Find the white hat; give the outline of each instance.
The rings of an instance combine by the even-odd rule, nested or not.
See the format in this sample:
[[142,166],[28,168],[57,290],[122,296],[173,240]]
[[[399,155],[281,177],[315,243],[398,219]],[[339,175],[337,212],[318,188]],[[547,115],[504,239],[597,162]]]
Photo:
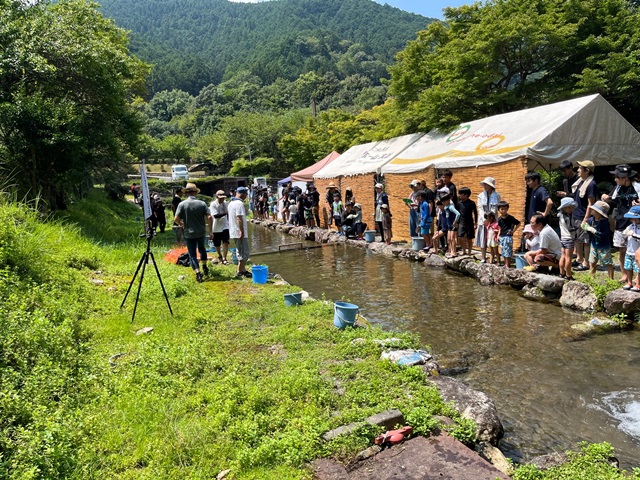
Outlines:
[[380,183],[376,183],[374,187],[374,188],[378,188],[383,189],[384,187],[384,185]]
[[379,207],[382,209],[387,209],[390,207],[386,204],[383,204]]
[[410,187],[414,187],[419,185],[421,183],[420,180],[416,179],[413,179],[409,185]]
[[479,182],[482,184],[486,184],[495,189],[495,179],[492,177],[486,177],[483,181]]

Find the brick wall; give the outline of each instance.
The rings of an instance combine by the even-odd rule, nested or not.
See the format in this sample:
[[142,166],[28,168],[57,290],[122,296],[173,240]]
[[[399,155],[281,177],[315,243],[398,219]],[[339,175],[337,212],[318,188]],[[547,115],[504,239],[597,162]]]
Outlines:
[[[341,177],[330,179],[314,179],[314,183],[321,195],[321,206],[320,210],[321,220],[323,224],[331,213],[325,207],[325,202],[326,187],[333,182],[344,196],[346,188],[351,187],[354,196],[357,203],[360,203],[362,207],[363,221],[368,224],[368,228],[374,228],[374,206],[375,196],[374,187],[374,174],[367,174],[350,177]],[[327,228],[326,223],[322,227]]]
[[384,176],[385,190],[389,198],[390,206],[393,222],[393,241],[404,241],[411,242],[408,219],[409,215],[409,209],[401,199],[408,198],[413,191],[409,186],[413,179],[424,180],[430,188],[435,184],[435,170],[432,166],[420,172],[416,172],[409,174],[388,174]]
[[[471,198],[476,202],[478,194],[483,190],[480,182],[487,177],[492,177],[496,179],[496,190],[501,194],[501,198],[510,204],[510,213],[520,221],[524,221],[526,201],[526,186],[524,177],[527,172],[527,162],[523,157],[511,161],[487,166],[452,169],[453,175],[452,181],[457,186],[458,190],[462,187],[469,187],[472,193]],[[435,183],[436,172],[432,166],[422,171],[411,174],[387,174],[385,178],[386,190],[390,200],[390,206],[393,217],[393,226],[394,240],[401,240],[410,241],[408,223],[408,210],[401,199],[408,197],[412,190],[408,186],[412,179],[425,179],[430,189]],[[514,240],[514,247],[517,248],[520,244],[521,234],[524,224],[522,224]]]

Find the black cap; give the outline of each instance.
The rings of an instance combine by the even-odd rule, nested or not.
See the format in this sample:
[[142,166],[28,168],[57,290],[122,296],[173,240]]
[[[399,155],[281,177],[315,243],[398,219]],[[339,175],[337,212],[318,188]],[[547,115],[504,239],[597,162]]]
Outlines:
[[568,160],[565,160],[561,162],[559,167],[560,169],[564,169],[573,168],[573,166],[572,162]]

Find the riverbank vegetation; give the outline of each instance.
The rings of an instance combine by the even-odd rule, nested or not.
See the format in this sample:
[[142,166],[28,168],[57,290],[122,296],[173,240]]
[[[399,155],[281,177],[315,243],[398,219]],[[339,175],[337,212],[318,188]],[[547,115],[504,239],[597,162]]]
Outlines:
[[[281,295],[297,290],[292,285],[258,285],[234,278],[233,266],[214,267],[210,279],[197,285],[190,270],[159,259],[172,242],[160,234],[153,243],[158,265],[175,314],[171,317],[152,269],[146,273],[135,322],[131,323],[132,296],[122,311],[119,307],[145,244],[139,237],[138,206],[108,200],[101,190],[93,192],[58,219],[42,219],[35,209],[3,199],[0,203],[0,382],[0,443],[3,453],[0,470],[2,478],[202,478],[230,468],[234,478],[310,478],[306,463],[323,455],[347,459],[370,444],[383,427],[366,426],[345,437],[324,443],[321,433],[390,408],[399,408],[418,433],[428,434],[438,428],[437,414],[454,418],[450,432],[462,440],[471,441],[473,424],[465,421],[428,385],[420,367],[400,367],[379,359],[382,348],[376,341],[396,336],[398,347],[421,347],[416,336],[374,328],[338,330],[333,327],[331,303],[312,300],[297,308],[285,308]],[[535,473],[529,466],[519,478],[625,478],[613,475],[572,477]],[[585,452],[574,459],[582,465],[597,465],[602,473],[601,461]],[[140,327],[154,327],[151,334],[135,335]]]
[[[235,279],[233,267],[214,267],[210,280],[197,285],[190,270],[158,260],[158,265],[175,314],[170,315],[154,272],[147,269],[135,322],[131,324],[132,295],[123,311],[119,307],[145,244],[139,238],[138,207],[106,199],[102,192],[94,192],[59,219],[43,221],[33,209],[4,200],[0,206],[0,265],[2,383],[0,439],[3,451],[0,476],[7,478],[178,478],[207,476],[230,467],[236,478],[305,478],[305,463],[320,456],[335,455],[345,458],[368,446],[382,427],[363,427],[351,435],[325,444],[321,439],[322,432],[391,408],[399,408],[418,432],[427,433],[438,427],[434,415],[445,415],[457,419],[451,433],[467,439],[472,426],[441,400],[418,367],[404,368],[379,360],[381,349],[373,340],[397,336],[401,347],[419,347],[418,339],[408,334],[384,332],[376,328],[339,331],[332,326],[332,305],[313,301],[295,309],[285,307],[281,295],[295,290],[294,286],[259,285]],[[160,234],[154,242],[157,260],[171,242]],[[135,336],[136,329],[153,326],[153,334]]]

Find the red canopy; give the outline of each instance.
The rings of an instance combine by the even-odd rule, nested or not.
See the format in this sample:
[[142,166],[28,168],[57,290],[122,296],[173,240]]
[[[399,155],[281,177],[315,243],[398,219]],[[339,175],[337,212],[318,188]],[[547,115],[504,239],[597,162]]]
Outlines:
[[333,151],[323,159],[312,165],[290,175],[292,181],[308,182],[313,182],[313,175],[318,171],[333,161],[341,155],[334,151]]

